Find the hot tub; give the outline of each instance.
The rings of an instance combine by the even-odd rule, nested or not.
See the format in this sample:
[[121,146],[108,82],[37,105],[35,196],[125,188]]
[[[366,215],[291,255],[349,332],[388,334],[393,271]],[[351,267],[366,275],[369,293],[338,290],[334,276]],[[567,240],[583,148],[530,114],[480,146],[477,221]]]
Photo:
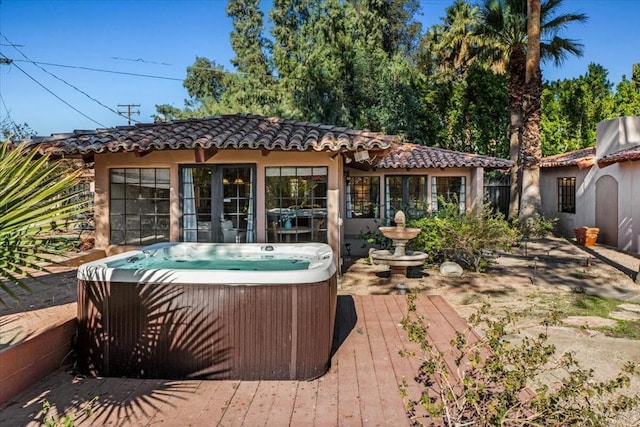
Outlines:
[[98,376],[120,376],[144,378],[197,378],[251,380],[305,380],[315,378],[326,372],[330,361],[337,296],[336,266],[331,248],[325,244],[250,244],[162,243],[84,264],[78,270],[78,316],[79,326],[77,348],[79,368],[87,374]]

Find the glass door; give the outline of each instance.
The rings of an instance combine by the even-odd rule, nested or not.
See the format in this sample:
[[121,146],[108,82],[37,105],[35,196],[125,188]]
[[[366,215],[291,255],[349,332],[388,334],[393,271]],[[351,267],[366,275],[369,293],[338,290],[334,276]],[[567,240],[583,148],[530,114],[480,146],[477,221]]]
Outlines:
[[182,231],[181,237],[183,241],[239,243],[255,242],[255,165],[196,165],[181,167],[181,185]]

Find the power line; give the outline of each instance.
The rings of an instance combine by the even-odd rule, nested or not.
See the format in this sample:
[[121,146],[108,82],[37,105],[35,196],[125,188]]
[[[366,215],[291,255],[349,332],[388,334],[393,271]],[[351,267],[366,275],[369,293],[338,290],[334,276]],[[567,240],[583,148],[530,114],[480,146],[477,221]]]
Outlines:
[[163,65],[167,66],[171,66],[174,64],[164,63],[162,62],[148,61],[141,58],[133,59],[129,58],[115,57],[112,56],[111,59],[126,61],[136,62],[150,64]]
[[53,92],[37,80],[16,64],[12,65],[23,73],[37,84],[56,98],[72,109],[86,118],[99,125],[100,127],[105,128],[107,127],[76,108],[63,99],[59,96]]
[[85,70],[91,71],[108,73],[126,75],[141,77],[160,79],[167,80],[178,81],[182,82],[185,79],[177,78],[144,74],[127,72],[111,70],[102,69],[80,66],[69,65],[50,63],[46,62],[21,60],[17,59],[13,61],[22,62],[29,62],[35,64],[40,64],[50,66],[66,68]]
[[[63,79],[50,72],[41,66],[36,64],[29,58],[19,49],[14,46],[14,50],[15,49],[27,60],[43,71],[48,74],[70,87],[92,100],[101,106],[112,112],[117,115],[121,116],[117,111],[106,105],[79,88],[74,85],[69,83]],[[5,39],[8,43],[12,43],[7,37],[0,33],[0,36]],[[138,121],[134,121],[138,123]]]

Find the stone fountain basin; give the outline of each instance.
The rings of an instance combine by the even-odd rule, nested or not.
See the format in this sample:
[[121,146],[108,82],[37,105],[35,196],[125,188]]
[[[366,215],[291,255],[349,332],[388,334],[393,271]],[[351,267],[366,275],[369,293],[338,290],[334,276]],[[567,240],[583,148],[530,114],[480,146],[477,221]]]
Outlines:
[[387,250],[380,250],[370,249],[369,255],[373,264],[385,265],[402,267],[417,266],[423,265],[427,257],[427,254],[423,252],[413,251],[409,251],[404,255],[394,255],[394,252]]
[[379,227],[379,231],[386,237],[393,240],[410,240],[414,238],[419,234],[421,230],[420,228],[388,227]]

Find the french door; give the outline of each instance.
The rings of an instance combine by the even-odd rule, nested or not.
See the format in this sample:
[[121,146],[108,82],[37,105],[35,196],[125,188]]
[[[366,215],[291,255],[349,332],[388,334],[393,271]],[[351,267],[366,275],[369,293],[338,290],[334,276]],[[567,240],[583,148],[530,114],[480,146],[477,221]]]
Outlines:
[[181,166],[180,172],[181,182],[181,208],[182,212],[181,231],[181,241],[188,241],[226,243],[236,243],[255,242],[255,165],[218,164],[214,165],[197,165]]

